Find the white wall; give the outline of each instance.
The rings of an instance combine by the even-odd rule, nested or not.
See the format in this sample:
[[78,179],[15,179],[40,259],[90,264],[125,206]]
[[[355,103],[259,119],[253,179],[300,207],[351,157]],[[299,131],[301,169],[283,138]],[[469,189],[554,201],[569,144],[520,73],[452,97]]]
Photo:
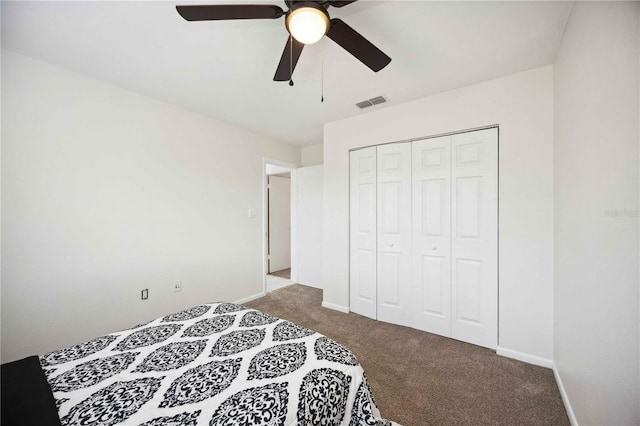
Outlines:
[[639,135],[639,3],[606,2],[602,3],[576,2],[555,62],[555,248],[555,298],[554,361],[567,399],[578,423],[582,425],[623,425],[640,424],[639,359],[639,251],[638,247]]
[[349,202],[349,150],[353,148],[450,132],[495,124],[499,124],[499,213],[500,217],[499,232],[499,349],[506,354],[550,366],[553,352],[553,143],[553,67],[544,67],[367,113],[351,118],[326,124],[324,142],[324,300],[329,305],[347,307],[349,303]]
[[[262,200],[263,156],[294,163],[299,161],[299,149],[206,117],[120,89],[5,50],[2,61],[2,362],[67,346],[202,302],[242,299],[262,293]],[[182,279],[183,292],[172,293],[172,281]],[[140,291],[149,287],[149,300],[140,301]],[[248,209],[256,209],[257,218],[248,218]]]
[[313,145],[301,147],[301,160],[300,162],[302,167],[310,166],[319,165],[323,163],[323,144],[316,144]]

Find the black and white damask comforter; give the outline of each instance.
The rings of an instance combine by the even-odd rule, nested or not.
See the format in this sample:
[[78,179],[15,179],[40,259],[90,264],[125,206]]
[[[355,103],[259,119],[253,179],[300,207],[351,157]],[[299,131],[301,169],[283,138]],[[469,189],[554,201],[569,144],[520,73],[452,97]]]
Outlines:
[[374,402],[362,368],[350,350],[328,338],[296,324],[236,304],[218,303],[198,306],[121,332],[111,334],[65,349],[47,354],[40,359],[57,404],[62,425],[110,425],[117,424],[155,426],[224,425],[387,425],[392,423],[382,419]]

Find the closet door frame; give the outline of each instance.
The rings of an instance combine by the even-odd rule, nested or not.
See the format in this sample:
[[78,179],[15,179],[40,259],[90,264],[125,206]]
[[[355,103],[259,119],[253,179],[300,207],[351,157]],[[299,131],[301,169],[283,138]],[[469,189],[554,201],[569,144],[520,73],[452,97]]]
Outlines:
[[[454,155],[454,139],[466,141],[470,133],[480,132],[494,135],[494,145],[485,155],[489,155],[493,158],[495,175],[489,183],[492,188],[494,214],[490,213],[494,223],[486,231],[493,235],[495,249],[490,249],[490,257],[481,259],[473,259],[468,250],[454,248],[454,241],[459,230],[454,223],[454,209],[458,208],[453,199],[458,194],[453,189],[454,179],[474,177],[451,171],[450,218],[451,237],[450,258],[450,313],[450,332],[445,329],[440,333],[435,329],[427,330],[419,324],[418,317],[415,313],[418,304],[423,305],[425,301],[413,296],[414,310],[413,318],[408,318],[409,326],[493,349],[497,347],[499,340],[499,325],[498,321],[499,301],[499,168],[499,129],[497,125],[483,127],[385,144],[359,148],[350,151],[350,263],[350,310],[375,319],[382,320],[378,314],[378,309],[370,309],[368,314],[362,312],[354,296],[354,277],[354,258],[353,217],[354,201],[351,196],[353,192],[353,153],[367,149],[372,150],[375,156],[377,148],[392,144],[417,142],[442,138],[449,139],[451,164],[458,159],[459,151]],[[479,319],[470,321],[465,316],[453,296],[461,288],[459,271],[453,270],[458,267],[456,258],[484,263],[483,271],[488,268],[492,289],[483,299]],[[416,276],[415,265],[418,257],[416,244],[421,244],[418,238],[413,235],[411,249],[411,270],[410,285],[414,295],[422,294],[418,284],[420,279]],[[370,300],[375,298],[375,305],[378,305],[378,260],[376,255],[374,278],[376,287],[375,293]],[[412,201],[411,214],[411,223],[415,218],[415,201]],[[412,169],[415,168],[415,160],[412,156]],[[378,223],[377,210],[373,213]],[[440,252],[440,246],[436,245],[436,251]],[[413,191],[417,190],[412,181]],[[376,207],[380,201],[376,198]],[[375,234],[376,246],[378,238]],[[488,214],[485,209],[483,215]],[[376,174],[373,180],[377,180]],[[374,193],[378,193],[376,187]]]

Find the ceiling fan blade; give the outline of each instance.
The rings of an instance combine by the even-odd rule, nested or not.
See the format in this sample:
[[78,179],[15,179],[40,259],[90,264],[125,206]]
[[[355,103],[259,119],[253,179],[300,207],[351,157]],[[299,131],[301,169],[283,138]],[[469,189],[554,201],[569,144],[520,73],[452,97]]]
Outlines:
[[276,19],[286,14],[278,5],[270,5],[258,4],[256,5],[182,5],[176,6],[177,11],[185,20],[190,21],[224,20],[243,19]]
[[360,34],[341,20],[336,18],[330,20],[331,25],[326,35],[375,72],[379,71],[391,62],[391,58],[375,46]]
[[286,44],[275,74],[274,77],[274,81],[290,81],[292,74],[292,72],[295,68],[304,46],[304,44],[299,42],[294,38],[290,36],[287,40]]
[[332,1],[328,1],[329,5],[334,6],[332,7],[340,8],[355,2],[356,0],[330,0]]

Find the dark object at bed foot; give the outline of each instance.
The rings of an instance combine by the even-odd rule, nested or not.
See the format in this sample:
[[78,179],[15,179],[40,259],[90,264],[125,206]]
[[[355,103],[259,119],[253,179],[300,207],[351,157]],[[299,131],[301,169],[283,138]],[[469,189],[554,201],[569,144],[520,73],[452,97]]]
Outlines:
[[1,425],[6,426],[46,426],[61,425],[58,415],[55,400],[40,364],[38,356],[31,356],[20,360],[3,364],[0,371],[1,385]]

